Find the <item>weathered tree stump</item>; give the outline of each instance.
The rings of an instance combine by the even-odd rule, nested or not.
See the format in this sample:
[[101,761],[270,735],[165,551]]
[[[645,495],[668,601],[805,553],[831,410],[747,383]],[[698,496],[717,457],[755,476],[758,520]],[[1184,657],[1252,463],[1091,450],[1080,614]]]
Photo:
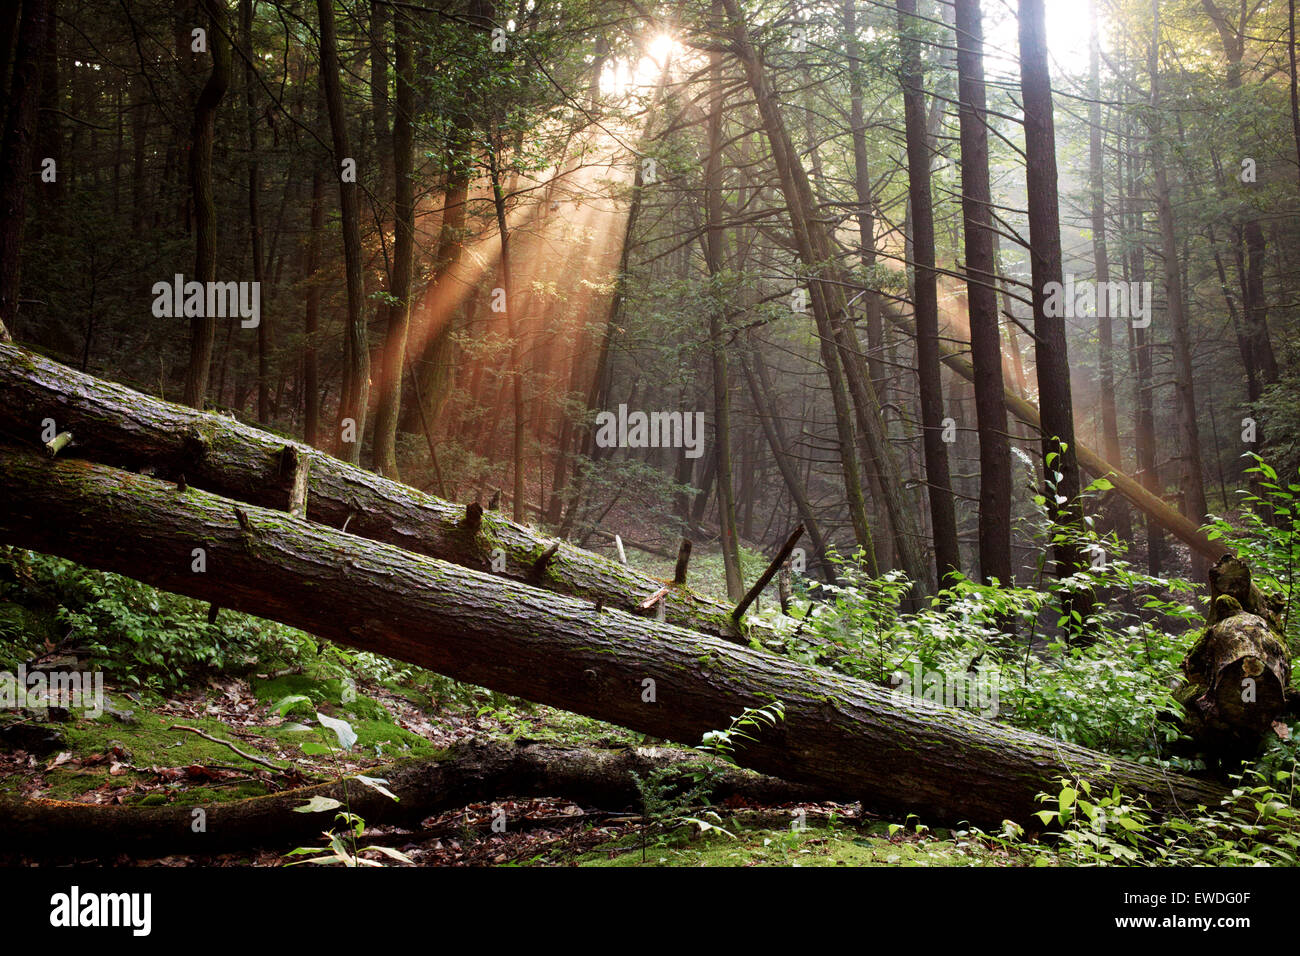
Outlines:
[[1289,653],[1281,634],[1275,607],[1252,581],[1249,567],[1240,559],[1225,554],[1210,570],[1211,604],[1203,634],[1182,662],[1186,680],[1175,696],[1184,708],[1183,727],[1211,762],[1237,763],[1257,755],[1263,740],[1287,708],[1291,668]]

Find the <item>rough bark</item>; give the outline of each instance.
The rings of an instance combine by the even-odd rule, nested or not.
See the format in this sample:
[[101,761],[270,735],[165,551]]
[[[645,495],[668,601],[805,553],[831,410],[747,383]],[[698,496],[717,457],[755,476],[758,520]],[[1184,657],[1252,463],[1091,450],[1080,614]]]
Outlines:
[[392,134],[395,193],[395,233],[390,293],[394,301],[388,305],[388,327],[383,353],[378,406],[376,411],[373,456],[376,469],[382,475],[400,480],[396,456],[396,445],[410,313],[410,298],[414,258],[415,198],[413,177],[415,92],[412,75],[414,70],[413,39],[408,15],[403,11],[395,11],[395,39],[396,95]]
[[[320,26],[320,70],[330,124],[334,155],[334,174],[339,176],[341,223],[347,293],[347,326],[345,336],[345,379],[340,411],[339,443],[351,464],[359,464],[369,402],[370,364],[366,316],[360,225],[359,184],[355,181],[345,181],[342,175],[342,162],[357,159],[350,147],[341,86],[338,48],[332,0],[316,0]],[[352,421],[355,441],[345,442],[345,423]]]
[[967,295],[980,462],[979,545],[980,573],[986,583],[994,579],[1004,584],[1012,583],[1011,528],[1011,463],[1004,392],[1001,342],[997,304],[997,278],[990,185],[981,6],[978,0],[958,0],[955,11],[958,48],[962,197]]
[[[658,623],[334,531],[298,518],[107,467],[0,448],[0,484],[9,505],[0,515],[0,535],[9,544],[43,550],[232,609],[274,619],[346,645],[409,662],[460,680],[601,719],[668,740],[693,743],[746,708],[781,700],[785,719],[736,748],[737,762],[760,773],[856,796],[872,809],[913,812],[926,820],[995,826],[1008,818],[1029,822],[1042,792],[1055,790],[1062,776],[1080,777],[1105,790],[1116,786],[1161,808],[1215,803],[1222,795],[1220,788],[910,698],[868,683],[680,628]],[[206,572],[192,571],[195,546],[206,551]]]
[[[212,62],[211,72],[195,104],[189,160],[189,182],[193,205],[195,241],[195,262],[193,280],[200,283],[215,281],[217,256],[217,226],[212,167],[216,113],[231,81],[231,53],[227,38],[225,6],[213,0],[202,0],[208,22],[208,46]],[[185,403],[201,410],[205,405],[215,338],[216,318],[208,314],[193,319],[190,343],[190,355],[184,390]]]
[[916,0],[897,0],[903,63],[902,83],[904,99],[913,269],[912,284],[925,470],[937,581],[943,586],[949,574],[961,571],[947,444],[943,439],[944,411],[939,345],[938,295],[930,169],[932,161],[925,106],[925,95],[920,43],[915,33]]
[[[43,418],[53,417],[60,430],[73,432],[76,454],[116,466],[138,469],[148,467],[169,478],[183,474],[188,484],[236,499],[270,507],[284,507],[293,479],[282,467],[285,447],[293,448],[299,460],[310,463],[308,518],[366,537],[473,568],[489,569],[493,549],[500,548],[505,561],[503,575],[522,581],[533,580],[534,562],[555,540],[493,512],[482,513],[480,537],[466,533],[466,508],[349,465],[325,453],[244,425],[225,416],[199,413],[83,374],[12,345],[0,345],[0,428],[36,442]],[[631,611],[665,582],[564,543],[547,564],[546,587]],[[731,620],[732,606],[674,587],[664,600],[668,622],[738,640],[746,633]]]
[[[21,4],[21,13],[16,9],[4,16],[8,19],[18,18],[17,34],[13,54],[14,65],[6,105],[2,147],[0,185],[0,341],[8,341],[10,333],[5,328],[13,325],[18,309],[20,251],[25,220],[27,191],[36,131],[37,109],[40,97],[42,52],[48,37],[49,0],[30,0]],[[7,73],[0,82],[10,79]]]
[[1174,695],[1184,707],[1183,727],[1207,755],[1222,760],[1244,760],[1258,751],[1261,741],[1287,706],[1291,666],[1288,650],[1279,633],[1275,611],[1252,582],[1248,566],[1238,559],[1226,556],[1211,568],[1209,576],[1212,602],[1204,632],[1182,662],[1187,681]]
[[[1044,472],[1062,476],[1044,491],[1049,502],[1065,499],[1051,508],[1056,522],[1082,527],[1081,490],[1074,426],[1070,374],[1064,315],[1050,315],[1046,303],[1049,283],[1062,284],[1062,264],[1052,90],[1048,64],[1043,0],[1021,0],[1019,11],[1019,41],[1021,86],[1023,100],[1036,368],[1040,400]],[[1076,546],[1064,539],[1054,546],[1055,570],[1059,578],[1071,576],[1082,564]],[[1083,613],[1077,601],[1074,610]]]

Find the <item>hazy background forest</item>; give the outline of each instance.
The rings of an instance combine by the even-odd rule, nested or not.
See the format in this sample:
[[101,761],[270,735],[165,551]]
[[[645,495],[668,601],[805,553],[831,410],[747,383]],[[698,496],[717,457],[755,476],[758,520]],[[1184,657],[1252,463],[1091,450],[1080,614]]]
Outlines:
[[[901,21],[917,46],[901,48],[899,12],[890,4],[757,5],[743,12],[788,137],[809,177],[812,211],[826,226],[894,465],[843,466],[845,403],[837,407],[779,177],[743,65],[726,52],[729,10],[685,3],[660,10],[625,4],[340,4],[328,32],[313,4],[60,3],[42,59],[34,154],[58,173],[32,175],[19,307],[5,316],[15,336],[87,370],[192,403],[198,386],[209,405],[307,440],[456,501],[502,492],[505,510],[603,548],[605,530],[671,552],[682,533],[763,551],[804,520],[819,568],[827,550],[870,546],[879,564],[935,579],[933,553],[973,578],[979,576],[980,432],[974,384],[919,353],[909,265],[934,266],[937,348],[968,356],[955,8],[941,3]],[[1056,3],[1047,5],[1063,273],[1078,284],[1137,283],[1142,310],[1069,310],[1063,325],[1076,437],[1195,521],[1236,508],[1249,450],[1293,471],[1297,430],[1289,346],[1295,313],[1296,140],[1287,3]],[[984,8],[987,156],[996,297],[1002,384],[1038,402],[1016,11],[991,2]],[[195,323],[155,315],[153,285],[174,276],[260,283],[260,322]],[[706,453],[597,446],[594,414],[619,408],[704,413]],[[1038,432],[1009,417],[1010,469],[985,477],[1009,485],[1013,572],[1032,575],[1037,544],[1022,528],[1042,472]],[[901,57],[917,55],[933,252],[914,255]],[[1190,570],[1175,541],[1118,502],[1101,511],[1157,572]],[[891,527],[883,481],[897,482],[908,527]],[[193,334],[211,337],[210,371],[195,369]],[[356,441],[343,443],[341,418],[356,421]]]
[[[0,329],[19,345],[94,376],[283,435],[462,507],[472,503],[670,582],[683,538],[694,546],[690,586],[734,606],[779,551],[782,572],[751,615],[775,633],[755,644],[893,688],[913,666],[961,676],[995,664],[1001,719],[1073,743],[1194,774],[1222,769],[1168,719],[1201,615],[1217,624],[1211,564],[1235,547],[1270,600],[1238,602],[1291,644],[1300,628],[1290,613],[1300,446],[1296,343],[1300,341],[1300,129],[1294,0],[829,0],[825,2],[544,0],[22,0],[0,16],[0,76],[7,87],[0,198]],[[84,594],[60,620],[138,684],[160,689],[229,663],[230,648],[207,643],[198,606],[179,611],[204,653],[165,643],[148,661],[102,636],[123,624],[116,610],[93,625]],[[9,594],[79,574],[62,565],[33,570],[10,551]],[[1289,731],[1269,721],[1267,767],[1294,773]],[[395,672],[370,657],[339,663],[389,681]],[[302,648],[286,629],[269,641],[295,661]]]

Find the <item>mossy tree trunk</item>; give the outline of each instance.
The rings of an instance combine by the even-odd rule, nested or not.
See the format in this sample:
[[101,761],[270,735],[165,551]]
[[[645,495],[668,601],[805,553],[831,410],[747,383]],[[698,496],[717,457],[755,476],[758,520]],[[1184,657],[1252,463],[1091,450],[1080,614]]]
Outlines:
[[1184,728],[1211,760],[1240,761],[1256,754],[1264,737],[1272,731],[1274,721],[1287,709],[1291,668],[1289,651],[1280,633],[1276,611],[1252,580],[1249,567],[1240,559],[1225,555],[1209,570],[1211,605],[1205,630],[1182,664],[1187,680],[1175,695],[1184,708]]
[[[447,676],[691,745],[747,708],[783,701],[785,720],[737,746],[736,760],[749,769],[860,798],[871,809],[916,813],[927,821],[998,826],[1006,817],[1030,824],[1040,792],[1056,792],[1062,777],[1078,777],[1148,799],[1157,808],[1213,803],[1223,795],[1219,788],[894,693],[874,685],[767,653],[342,533],[292,516],[99,465],[5,448],[0,450],[0,540],[140,579],[161,588],[303,628],[339,643],[416,664]],[[204,570],[196,571],[196,550],[203,552]]]
[[[308,468],[307,518],[352,533],[479,570],[490,570],[496,557],[497,573],[523,581],[534,581],[534,562],[555,540],[492,511],[481,514],[479,535],[466,533],[467,509],[342,462],[328,454],[218,415],[201,413],[81,373],[11,345],[0,345],[0,426],[15,440],[29,439],[36,447],[45,417],[75,438],[68,454],[134,470],[144,469],[173,480],[182,475],[189,484],[235,499],[272,508],[285,508],[295,476],[286,465],[291,457]],[[562,542],[541,586],[627,610],[635,609],[666,582]],[[666,621],[739,641],[748,633],[766,633],[753,624],[745,631],[731,619],[731,606],[674,586],[664,598]]]

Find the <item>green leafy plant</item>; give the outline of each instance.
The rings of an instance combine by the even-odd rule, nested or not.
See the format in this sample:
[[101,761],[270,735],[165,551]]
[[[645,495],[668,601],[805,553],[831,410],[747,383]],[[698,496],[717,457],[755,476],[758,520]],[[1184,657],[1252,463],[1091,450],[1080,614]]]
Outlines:
[[[734,839],[734,835],[722,825],[722,818],[717,812],[708,808],[709,797],[718,773],[716,767],[695,767],[683,775],[679,769],[670,767],[657,768],[644,778],[632,771],[642,811],[642,821],[640,830],[642,861],[645,861],[650,837],[653,832],[661,840],[680,826],[693,826],[701,833],[716,831]],[[756,734],[766,727],[773,727],[784,718],[784,703],[775,701],[763,707],[747,709],[731,719],[726,729],[706,732],[694,749],[735,766],[735,749],[740,742],[757,740]]]
[[[348,782],[352,779],[395,801],[400,799],[387,788],[387,780],[358,774],[352,777],[341,776],[344,801],[318,794],[293,811],[301,813],[319,813],[335,811],[335,826],[322,832],[326,842],[325,847],[299,847],[289,851],[285,856],[307,856],[311,858],[293,861],[286,865],[304,864],[356,866],[383,866],[381,862],[365,858],[361,854],[368,851],[374,851],[397,861],[413,865],[414,861],[396,849],[379,845],[357,846],[358,842],[365,830],[365,820],[351,810]],[[341,760],[341,755],[352,748],[358,739],[355,731],[347,721],[317,712],[316,717],[320,725],[323,742],[303,744],[303,751],[310,754],[329,753]],[[309,698],[301,695],[289,695],[276,703],[275,708],[282,717],[304,703],[310,704]]]

